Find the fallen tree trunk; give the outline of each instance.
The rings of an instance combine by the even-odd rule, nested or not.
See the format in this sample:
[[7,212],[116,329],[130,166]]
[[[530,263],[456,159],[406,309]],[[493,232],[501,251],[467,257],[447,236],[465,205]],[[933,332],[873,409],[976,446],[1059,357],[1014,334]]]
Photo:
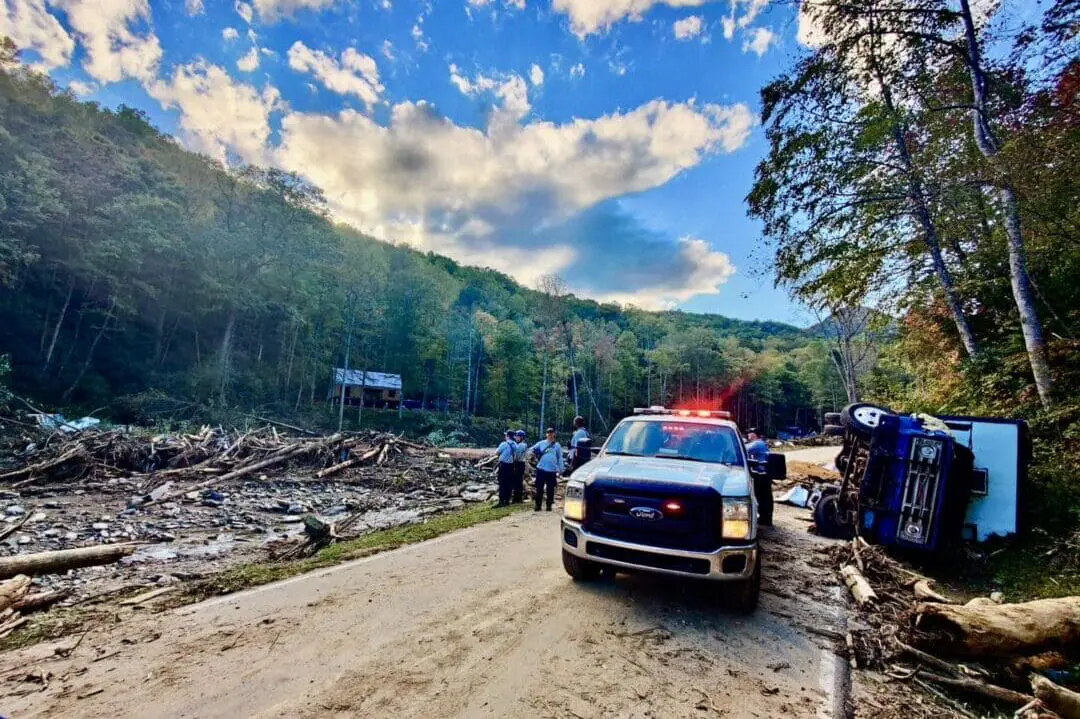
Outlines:
[[1080,693],[1061,687],[1044,677],[1035,675],[1031,682],[1034,695],[1040,700],[1051,710],[1058,714],[1063,719],[1080,719]]
[[54,591],[41,592],[34,594],[28,594],[21,599],[12,604],[12,608],[17,611],[23,613],[30,613],[48,607],[57,602],[67,597],[70,593],[66,590],[58,590]]
[[1080,597],[1038,600],[1025,603],[1000,605],[987,602],[974,602],[961,606],[932,603],[920,603],[916,609],[916,624],[921,630],[930,632],[943,631],[952,641],[941,648],[962,654],[984,656],[1030,656],[1052,649],[1063,648],[1080,643]]
[[361,455],[344,461],[321,470],[315,473],[316,478],[322,478],[336,473],[346,468],[355,464],[362,463],[376,456],[382,449],[377,447]]
[[973,693],[1019,707],[1025,706],[1034,700],[1035,697],[974,679],[945,677],[920,670],[917,675],[941,685]]
[[101,545],[80,548],[10,556],[0,558],[0,579],[7,579],[21,574],[31,576],[63,572],[72,569],[113,563],[135,551],[139,543],[122,543],[121,544]]
[[845,582],[859,606],[862,607],[876,602],[878,598],[871,585],[857,568],[853,565],[846,565],[841,568],[841,574]]
[[0,612],[4,611],[11,607],[17,602],[23,599],[28,592],[31,584],[30,577],[20,574],[0,585]]

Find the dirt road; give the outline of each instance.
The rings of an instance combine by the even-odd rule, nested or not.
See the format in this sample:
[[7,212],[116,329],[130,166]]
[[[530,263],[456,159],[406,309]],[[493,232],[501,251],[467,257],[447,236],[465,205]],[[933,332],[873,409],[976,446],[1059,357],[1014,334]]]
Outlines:
[[564,573],[559,560],[557,514],[530,512],[273,585],[92,631],[69,658],[45,657],[52,645],[4,657],[0,673],[39,665],[56,678],[46,689],[18,697],[6,683],[0,713],[9,717],[587,717],[829,717],[839,698],[837,664],[830,640],[802,629],[805,625],[843,630],[840,595],[831,573],[808,566],[822,542],[807,533],[801,512],[778,506],[776,527],[764,530],[765,576],[761,608],[752,616],[736,616],[719,611],[713,599],[693,587],[629,575],[594,584],[574,584]]

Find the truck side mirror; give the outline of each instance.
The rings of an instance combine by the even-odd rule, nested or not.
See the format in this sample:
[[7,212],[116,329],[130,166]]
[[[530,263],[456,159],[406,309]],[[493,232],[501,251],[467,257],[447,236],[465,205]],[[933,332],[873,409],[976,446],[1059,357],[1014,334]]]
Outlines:
[[784,454],[780,453],[769,453],[767,459],[766,470],[768,477],[771,481],[786,479],[786,458]]

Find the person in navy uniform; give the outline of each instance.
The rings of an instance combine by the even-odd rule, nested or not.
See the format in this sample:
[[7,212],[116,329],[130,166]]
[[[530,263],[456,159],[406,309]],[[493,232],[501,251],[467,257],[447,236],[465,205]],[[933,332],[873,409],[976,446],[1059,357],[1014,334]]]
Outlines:
[[525,443],[526,433],[524,429],[518,429],[514,434],[515,449],[514,454],[514,471],[515,473],[513,482],[512,503],[522,503],[524,500],[524,482],[526,467],[526,461],[528,450],[527,444]]
[[748,458],[753,461],[763,462],[768,460],[769,449],[768,445],[764,440],[760,433],[756,428],[751,428],[747,435],[747,442],[745,447]]
[[569,457],[570,461],[569,475],[571,474],[581,466],[589,461],[592,455],[591,448],[592,440],[585,426],[585,421],[583,417],[578,416],[574,418],[574,431],[571,437]]
[[503,507],[509,505],[513,490],[513,483],[515,475],[514,460],[516,449],[516,444],[511,430],[506,430],[504,441],[499,445],[496,451],[499,461],[497,473],[498,485],[498,500],[497,507]]
[[551,512],[554,502],[554,495],[558,474],[564,470],[564,462],[562,448],[556,439],[556,430],[550,426],[545,433],[545,439],[533,445],[530,451],[536,459],[536,471],[534,505],[534,511],[540,511],[542,500],[546,495],[546,509]]

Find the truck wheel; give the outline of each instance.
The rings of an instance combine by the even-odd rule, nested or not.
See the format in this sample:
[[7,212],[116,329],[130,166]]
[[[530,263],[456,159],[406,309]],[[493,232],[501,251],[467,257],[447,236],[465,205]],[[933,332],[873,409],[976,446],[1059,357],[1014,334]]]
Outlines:
[[844,435],[845,431],[843,426],[834,424],[827,424],[823,426],[822,434],[826,436],[840,436]]
[[814,509],[814,519],[817,532],[820,536],[848,540],[854,536],[853,528],[842,521],[839,505],[840,493],[829,493],[821,497]]
[[838,425],[842,423],[841,414],[836,412],[830,412],[823,415],[824,424],[829,425]]
[[734,612],[746,614],[753,612],[758,605],[761,583],[762,550],[758,547],[757,558],[752,575],[747,579],[726,583],[724,595],[724,604],[727,609]]
[[597,563],[580,558],[563,549],[562,552],[562,559],[564,568],[568,575],[576,581],[594,581],[599,577],[601,568]]
[[872,434],[880,425],[881,417],[894,414],[890,409],[869,403],[854,403],[846,407],[841,413],[841,423],[847,428],[865,434]]

